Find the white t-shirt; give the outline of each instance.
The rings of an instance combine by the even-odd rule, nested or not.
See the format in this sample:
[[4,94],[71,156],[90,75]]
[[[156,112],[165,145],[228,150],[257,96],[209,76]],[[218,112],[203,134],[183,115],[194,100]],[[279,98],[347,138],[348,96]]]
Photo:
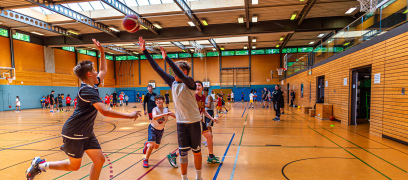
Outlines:
[[16,103],[17,101],[16,106],[20,106],[20,102],[18,98],[16,98]]
[[200,121],[201,121],[202,118],[198,108],[198,105],[196,99],[195,90],[192,90],[188,88],[186,84],[182,83],[178,83],[177,81],[174,81],[172,85],[172,91],[173,101],[175,112],[177,123],[194,123]]
[[[157,120],[151,120],[151,124],[155,129],[159,130],[163,130],[168,120],[168,116],[164,116],[166,117],[163,117]],[[163,108],[163,111],[162,111],[157,107],[156,107],[152,109],[152,113],[156,113],[156,115],[160,115],[166,113],[168,113],[169,112],[167,108]]]
[[231,98],[234,98],[234,93],[231,93]]
[[210,95],[213,97],[211,98],[216,99],[215,97],[215,93]]
[[252,93],[249,95],[251,101],[252,99],[253,101],[254,94]]
[[271,92],[269,90],[268,94],[268,98],[272,97],[271,96]]

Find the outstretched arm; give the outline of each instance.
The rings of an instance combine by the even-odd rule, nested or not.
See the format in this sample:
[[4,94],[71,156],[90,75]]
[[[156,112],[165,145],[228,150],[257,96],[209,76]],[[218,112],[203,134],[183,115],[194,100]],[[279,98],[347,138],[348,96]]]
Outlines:
[[145,40],[141,37],[139,37],[139,45],[144,54],[152,67],[166,83],[171,87],[173,82],[174,82],[174,77],[173,77],[169,74],[166,73],[155,61],[151,56],[149,52],[146,50],[145,45]]
[[98,76],[100,79],[101,82],[105,77],[107,73],[107,66],[104,50],[102,46],[100,45],[99,41],[98,41],[94,39],[92,39],[94,43],[100,52],[101,53],[100,64],[99,72]]
[[210,116],[206,110],[204,110],[203,113],[205,116],[218,124],[219,122],[217,118],[214,118]]
[[160,47],[160,48],[162,52],[163,57],[172,69],[175,75],[185,84],[190,88],[188,89],[196,90],[196,84],[194,83],[194,79],[184,74],[184,72],[179,68],[178,67],[167,55],[163,48],[164,47]]

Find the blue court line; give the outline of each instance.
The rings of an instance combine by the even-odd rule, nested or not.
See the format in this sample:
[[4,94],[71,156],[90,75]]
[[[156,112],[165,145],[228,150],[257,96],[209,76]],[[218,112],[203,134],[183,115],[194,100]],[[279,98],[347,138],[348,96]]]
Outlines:
[[[244,125],[243,130],[242,132],[240,141],[237,152],[234,164],[231,175],[230,180],[232,180],[234,175],[238,159],[239,154],[242,141],[242,139],[244,134],[245,126],[247,125]],[[245,120],[246,123],[247,119],[248,113]]]
[[213,180],[216,180],[221,168],[227,154],[230,146],[235,135],[235,133],[234,133],[225,152],[220,164],[213,178]]
[[241,117],[243,117],[244,114],[246,110],[246,108],[245,108],[243,113]]

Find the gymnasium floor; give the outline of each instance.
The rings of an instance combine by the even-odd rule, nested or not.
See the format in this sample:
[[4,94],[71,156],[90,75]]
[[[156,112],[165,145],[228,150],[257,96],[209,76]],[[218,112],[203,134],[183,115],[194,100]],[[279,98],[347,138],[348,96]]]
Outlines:
[[[348,126],[342,125],[338,122],[322,121],[302,115],[299,109],[287,108],[280,122],[273,121],[274,113],[273,109],[263,109],[259,103],[255,109],[246,110],[247,104],[240,103],[230,104],[231,111],[222,117],[219,124],[214,127],[215,154],[223,160],[223,164],[209,164],[203,163],[203,179],[210,179],[322,179],[408,179],[407,146],[369,134],[368,125],[356,126]],[[167,125],[160,149],[152,154],[150,161],[151,168],[147,169],[142,167],[142,148],[147,136],[148,118],[144,116],[136,121],[125,119],[111,119],[98,115],[95,125],[95,132],[105,154],[107,160],[101,174],[101,179],[180,179],[179,169],[172,168],[164,158],[168,153],[177,149],[176,123],[173,118]],[[10,111],[0,112],[0,179],[13,180],[24,179],[24,173],[34,156],[40,156],[50,161],[67,159],[66,155],[59,148],[63,142],[59,134],[63,124],[71,113],[60,113],[50,114],[47,110],[36,109],[19,112]],[[35,180],[58,180],[87,179],[89,170],[91,166],[90,159],[84,154],[82,168],[77,172],[63,172],[50,170],[38,176]],[[195,173],[190,152],[189,175],[190,180],[195,179]],[[130,112],[135,104],[131,104],[127,107],[115,108],[119,111]],[[208,154],[207,148],[203,147],[203,162]],[[141,109],[141,104],[137,104],[137,109]]]

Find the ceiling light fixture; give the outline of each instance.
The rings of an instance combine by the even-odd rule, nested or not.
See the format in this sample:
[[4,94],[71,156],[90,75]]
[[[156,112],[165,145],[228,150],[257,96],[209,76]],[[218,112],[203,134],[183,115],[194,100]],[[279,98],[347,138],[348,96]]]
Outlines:
[[196,25],[192,22],[190,21],[187,23],[191,26],[195,26]]
[[216,51],[216,48],[212,48],[213,51]]
[[276,48],[279,48],[281,46],[278,44],[277,43]]
[[113,27],[110,27],[108,28],[116,32],[121,32],[119,30]]
[[284,37],[282,37],[281,36],[280,41],[283,41],[284,39]]
[[195,49],[191,49],[189,50],[193,52],[194,50]]
[[243,17],[239,17],[238,19],[238,23],[244,23],[244,18]]
[[324,36],[326,34],[319,34],[318,37],[320,38]]
[[225,50],[225,48],[223,47],[220,48],[221,50]]
[[315,43],[315,41],[312,41],[309,43],[310,45]]
[[345,14],[350,14],[356,10],[357,8],[358,7],[354,7],[350,8],[348,11],[347,10]]
[[252,38],[252,42],[256,42],[256,38]]
[[256,46],[254,45],[253,44],[252,49],[256,49]]
[[140,54],[137,52],[132,52],[135,54]]
[[257,22],[258,18],[257,16],[253,16],[252,18],[252,22],[255,23]]
[[75,31],[72,30],[68,30],[68,32],[76,35],[79,35],[79,33]]
[[38,35],[43,36],[44,34],[36,32],[34,32],[34,31],[30,33]]
[[295,13],[293,14],[292,15],[290,19],[291,20],[295,20],[297,16],[297,14]]
[[162,28],[158,23],[156,23],[152,25],[159,29],[163,29]]
[[208,24],[206,20],[202,20],[202,24],[205,26],[208,26]]
[[252,0],[252,5],[258,4],[258,0]]
[[244,49],[248,49],[248,47],[246,46],[243,47]]

